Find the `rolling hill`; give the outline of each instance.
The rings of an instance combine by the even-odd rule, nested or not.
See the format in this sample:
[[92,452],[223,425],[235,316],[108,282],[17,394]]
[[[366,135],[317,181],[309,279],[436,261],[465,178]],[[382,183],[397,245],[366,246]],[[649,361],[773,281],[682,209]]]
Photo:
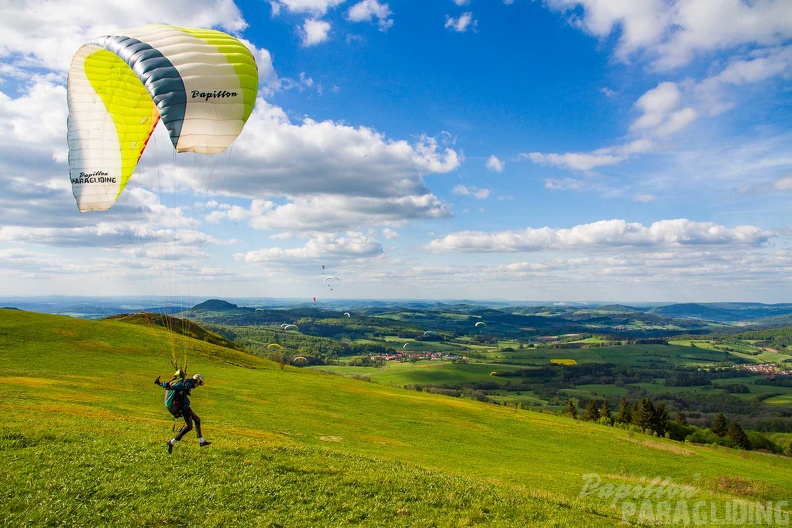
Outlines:
[[787,316],[792,314],[792,304],[788,303],[771,304],[753,303],[680,303],[650,308],[649,313],[666,317],[698,319],[731,323],[738,322],[745,322],[772,317]]
[[[130,526],[178,526],[188,522],[208,526],[628,526],[684,515],[704,515],[696,525],[718,525],[711,511],[734,511],[740,503],[775,520],[789,514],[788,492],[792,487],[792,459],[760,453],[688,445],[560,417],[412,391],[278,365],[237,350],[174,334],[157,325],[136,325],[114,320],[93,321],[13,310],[0,310],[0,498],[0,516],[7,525]],[[193,392],[193,406],[204,422],[204,436],[214,443],[207,449],[199,449],[192,433],[168,455],[164,442],[173,435],[171,422],[162,404],[163,391],[151,382],[158,375],[168,376],[173,352],[189,355],[190,371],[203,373],[207,383]],[[705,514],[694,511],[694,502],[707,505]]]

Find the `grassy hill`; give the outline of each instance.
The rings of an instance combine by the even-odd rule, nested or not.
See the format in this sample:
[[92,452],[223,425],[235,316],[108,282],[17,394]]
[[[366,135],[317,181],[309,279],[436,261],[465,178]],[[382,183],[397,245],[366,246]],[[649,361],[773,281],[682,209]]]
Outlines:
[[[235,349],[241,349],[242,347],[229,340],[194,323],[190,320],[157,313],[141,312],[142,313],[123,314],[113,315],[106,319],[146,326],[158,326],[170,330],[172,339],[179,339],[179,336],[210,343],[220,346]],[[179,347],[174,344],[174,348],[182,348],[187,346],[183,340]]]
[[[788,493],[792,486],[792,459],[759,453],[686,445],[559,417],[412,391],[278,365],[242,352],[181,336],[154,325],[133,325],[114,320],[94,321],[0,309],[0,520],[10,526],[283,526],[631,526],[666,518],[665,503],[671,504],[670,522],[680,501],[701,502],[708,506],[698,525],[715,525],[708,512],[740,504],[780,507],[784,511],[761,512],[776,521],[788,514]],[[162,404],[163,391],[151,383],[157,375],[169,376],[172,352],[188,355],[190,371],[202,373],[208,382],[193,393],[193,406],[204,422],[204,435],[213,446],[199,449],[192,433],[168,455],[164,442],[173,435],[171,422]]]
[[783,316],[792,314],[792,304],[788,303],[771,304],[751,303],[682,303],[651,308],[648,313],[669,317],[698,319],[734,323],[732,322],[757,320],[763,318]]

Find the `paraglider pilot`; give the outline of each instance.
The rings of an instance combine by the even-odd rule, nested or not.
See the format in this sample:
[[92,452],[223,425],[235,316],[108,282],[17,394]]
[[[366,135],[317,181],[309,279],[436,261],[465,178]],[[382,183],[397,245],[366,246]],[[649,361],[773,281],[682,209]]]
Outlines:
[[174,438],[167,442],[168,454],[172,453],[173,446],[185,435],[193,429],[193,423],[194,423],[200,446],[205,447],[212,443],[202,438],[201,427],[201,421],[199,417],[191,408],[189,397],[193,388],[204,384],[203,376],[196,374],[191,378],[182,378],[177,383],[165,382],[161,382],[159,377],[153,382],[157,385],[167,390],[174,391],[175,403],[180,409],[180,414],[185,419],[185,424]]

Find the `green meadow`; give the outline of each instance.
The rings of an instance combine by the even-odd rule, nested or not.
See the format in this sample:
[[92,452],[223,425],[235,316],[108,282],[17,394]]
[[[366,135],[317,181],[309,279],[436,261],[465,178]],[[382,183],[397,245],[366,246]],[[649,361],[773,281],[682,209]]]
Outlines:
[[[316,370],[403,388],[433,388],[483,391],[490,400],[502,404],[542,407],[548,411],[562,410],[568,397],[584,402],[591,398],[617,400],[622,397],[631,397],[630,388],[652,397],[712,398],[726,395],[754,405],[759,401],[780,410],[789,407],[792,388],[762,384],[765,376],[745,376],[743,372],[735,372],[735,377],[721,377],[709,385],[695,386],[666,384],[665,377],[676,368],[691,369],[724,369],[742,360],[748,363],[777,362],[789,355],[753,350],[752,355],[743,352],[737,345],[729,344],[729,351],[710,341],[677,340],[666,344],[612,344],[582,348],[555,348],[548,346],[525,346],[515,341],[499,341],[496,346],[469,346],[467,350],[441,350],[443,346],[450,347],[452,343],[428,343],[389,337],[400,343],[408,343],[405,351],[454,353],[459,357],[467,357],[464,361],[441,360],[404,362],[389,361],[380,366],[361,367],[336,364],[310,367]],[[514,388],[522,382],[519,371],[539,368],[554,363],[582,365],[610,364],[628,368],[650,370],[656,374],[652,379],[616,385],[581,383],[569,388],[558,388],[554,395],[540,395],[525,387]],[[734,395],[734,385],[744,392]],[[740,421],[745,416],[735,416],[734,420]],[[593,343],[592,338],[584,338],[585,342]],[[768,360],[767,355],[773,355],[773,361]],[[774,409],[764,409],[772,415]]]
[[503,347],[477,350],[484,361],[522,366],[531,366],[548,364],[554,359],[574,359],[577,364],[594,363],[611,363],[619,365],[631,365],[637,362],[650,363],[664,363],[669,365],[704,366],[716,365],[728,358],[728,354],[722,351],[691,347],[682,345],[627,344],[615,346],[604,346],[585,348],[554,348],[544,347],[513,349],[508,350]]
[[486,380],[503,385],[507,379],[493,375],[502,365],[483,363],[454,363],[450,361],[432,361],[424,360],[415,362],[401,362],[393,361],[387,362],[381,367],[353,367],[328,365],[310,368],[318,371],[348,376],[358,376],[382,384],[398,387],[426,384],[441,385],[445,384],[456,385]]
[[[246,353],[174,335],[161,328],[110,320],[94,321],[0,309],[0,524],[11,526],[267,526],[274,527],[339,526],[651,526],[656,520],[669,525],[719,525],[714,513],[685,519],[678,497],[707,504],[707,513],[729,505],[746,504],[777,525],[788,522],[792,461],[786,457],[714,447],[689,445],[556,416],[404,389],[318,371],[279,365]],[[193,408],[202,417],[204,437],[213,445],[200,449],[192,432],[168,454],[165,446],[174,425],[162,403],[164,391],[151,382],[159,375],[168,380],[173,352],[187,356],[189,373],[201,372],[207,383],[192,393]],[[394,373],[402,378],[435,369],[432,362]],[[617,499],[614,490],[630,490],[631,496]]]

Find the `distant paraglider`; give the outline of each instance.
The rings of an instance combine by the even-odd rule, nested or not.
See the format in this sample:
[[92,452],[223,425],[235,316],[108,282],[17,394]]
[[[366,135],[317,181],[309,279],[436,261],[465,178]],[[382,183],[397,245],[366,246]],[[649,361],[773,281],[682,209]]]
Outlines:
[[480,321],[475,323],[475,327],[483,326],[487,326],[485,325],[487,324],[481,321]]
[[298,329],[297,325],[291,324],[282,324],[280,328],[287,331],[291,329],[298,330]]
[[[327,286],[331,292],[341,283],[340,279],[336,276],[330,276],[326,274],[330,272],[327,265],[321,264],[322,271],[322,275],[324,276],[322,283],[323,286]],[[316,298],[314,298],[314,302],[316,302]]]
[[351,317],[350,313],[349,312],[345,312],[344,315],[345,316],[349,318],[350,317]]
[[340,284],[340,279],[337,277],[332,276],[334,277],[325,277],[323,281],[323,284],[329,287],[331,292],[332,290],[333,292],[333,288],[339,284]]

